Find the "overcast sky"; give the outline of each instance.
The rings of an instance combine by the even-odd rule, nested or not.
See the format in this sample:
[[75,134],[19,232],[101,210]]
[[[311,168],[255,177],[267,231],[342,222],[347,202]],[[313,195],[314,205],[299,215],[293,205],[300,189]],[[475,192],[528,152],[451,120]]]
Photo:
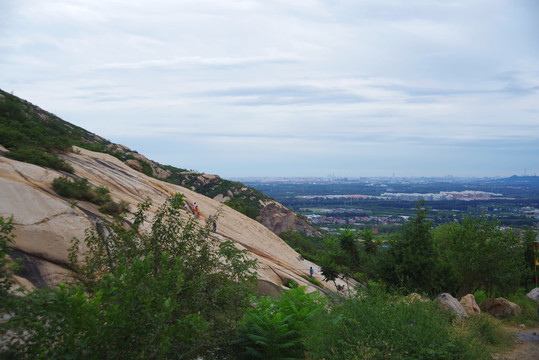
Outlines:
[[220,175],[226,178],[248,176],[433,176],[506,176],[539,173],[539,0],[147,0],[0,0],[0,88],[23,98],[83,128],[135,150],[160,163]]

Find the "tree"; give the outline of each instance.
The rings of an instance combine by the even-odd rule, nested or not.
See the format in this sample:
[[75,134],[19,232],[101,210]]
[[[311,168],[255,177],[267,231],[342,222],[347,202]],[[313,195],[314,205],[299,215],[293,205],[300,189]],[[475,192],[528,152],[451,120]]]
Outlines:
[[348,259],[345,259],[346,262],[342,264],[351,267],[356,268],[359,266],[359,262],[357,242],[355,233],[347,229],[342,232],[339,236],[339,240],[341,249],[343,250],[344,254]]
[[524,249],[521,245],[519,234],[511,229],[502,229],[499,222],[495,219],[488,219],[484,216],[474,219],[468,216],[460,223],[453,223],[439,228],[435,233],[437,246],[440,250],[441,257],[444,262],[450,265],[458,281],[454,290],[457,295],[464,295],[480,289],[484,290],[489,296],[509,294],[518,288],[524,267],[523,256]]
[[365,229],[361,234],[362,239],[363,237],[364,243],[364,249],[368,254],[372,254],[377,252],[378,248],[378,244],[374,238],[374,235],[371,229]]
[[235,336],[245,308],[249,306],[249,297],[254,285],[256,261],[248,259],[245,251],[238,250],[231,241],[217,243],[211,239],[209,226],[200,227],[196,218],[183,212],[183,196],[177,195],[160,207],[150,222],[147,215],[150,201],[140,204],[130,226],[126,226],[125,217],[119,217],[111,224],[102,224],[97,230],[87,230],[85,252],[79,252],[79,241],[74,241],[70,256],[72,268],[76,271],[74,285],[36,291],[23,298],[9,323],[10,335],[5,341],[4,355],[21,358],[172,358],[193,359],[199,357],[210,358],[226,352]]
[[387,262],[385,265],[385,278],[388,283],[412,291],[422,291],[433,294],[435,291],[436,266],[437,260],[432,234],[432,222],[427,220],[426,217],[428,210],[423,199],[416,206],[416,216],[403,225],[403,230],[401,234],[390,241],[390,246],[388,252]]

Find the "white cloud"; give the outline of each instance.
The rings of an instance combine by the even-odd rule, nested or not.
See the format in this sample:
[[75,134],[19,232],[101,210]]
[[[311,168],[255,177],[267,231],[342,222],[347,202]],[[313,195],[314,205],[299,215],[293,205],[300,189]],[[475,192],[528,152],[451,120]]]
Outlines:
[[[293,172],[326,174],[327,161],[357,176],[407,164],[410,173],[454,172],[460,174],[480,168],[477,163],[493,164],[492,159],[507,159],[507,171],[526,162],[529,170],[538,165],[529,154],[538,152],[539,77],[538,50],[533,12],[537,7],[529,0],[455,0],[451,1],[343,0],[271,0],[197,1],[57,0],[51,1],[23,0],[0,7],[0,35],[0,87],[112,140],[121,141],[161,162],[215,173],[225,169],[282,175]],[[241,158],[247,169],[237,168],[236,159]],[[445,161],[436,171],[436,156]],[[460,157],[448,157],[448,148]],[[492,171],[501,170],[498,162]],[[180,144],[190,144],[188,151]]]

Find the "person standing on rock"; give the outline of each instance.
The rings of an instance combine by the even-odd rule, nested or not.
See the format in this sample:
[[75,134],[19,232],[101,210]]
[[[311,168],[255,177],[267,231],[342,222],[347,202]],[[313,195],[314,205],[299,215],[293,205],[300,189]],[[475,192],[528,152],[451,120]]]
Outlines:
[[314,273],[313,267],[311,265],[310,270],[310,278],[312,278]]

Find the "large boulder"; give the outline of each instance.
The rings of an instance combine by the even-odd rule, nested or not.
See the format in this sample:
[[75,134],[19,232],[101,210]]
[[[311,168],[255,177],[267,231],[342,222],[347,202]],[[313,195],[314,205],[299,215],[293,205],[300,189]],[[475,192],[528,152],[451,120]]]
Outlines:
[[465,309],[466,313],[468,316],[477,315],[481,313],[480,307],[478,305],[473,294],[468,294],[461,298],[460,302],[464,309]]
[[265,203],[263,208],[260,210],[260,214],[257,220],[262,224],[275,233],[279,234],[288,230],[296,231],[304,234],[308,236],[314,236],[319,237],[323,235],[320,232],[308,223],[304,218],[293,212],[284,206],[274,201],[270,201]]
[[519,305],[509,301],[503,298],[497,298],[495,299],[487,299],[481,302],[480,306],[481,310],[495,316],[506,316],[521,315],[521,309]]
[[539,288],[535,288],[531,290],[526,296],[531,299],[536,301],[539,302]]
[[461,321],[463,318],[468,316],[464,308],[458,300],[448,293],[443,293],[438,296],[438,300],[441,304],[442,310],[449,312],[454,315],[458,321]]
[[427,300],[422,299],[421,295],[420,295],[416,293],[409,293],[411,294],[407,295],[403,301],[404,303],[409,304],[415,303],[418,302],[424,302]]

